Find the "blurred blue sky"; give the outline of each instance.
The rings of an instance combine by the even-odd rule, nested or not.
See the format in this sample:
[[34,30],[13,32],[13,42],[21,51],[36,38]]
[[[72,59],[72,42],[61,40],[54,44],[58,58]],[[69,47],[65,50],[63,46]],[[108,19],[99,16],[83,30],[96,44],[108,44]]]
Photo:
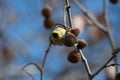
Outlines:
[[[16,65],[20,69],[26,64],[30,62],[41,63],[44,55],[44,53],[47,48],[49,44],[49,37],[52,30],[53,29],[47,30],[45,29],[43,24],[44,18],[41,14],[41,10],[45,7],[45,1],[43,0],[3,0],[3,4],[1,8],[0,7],[1,23],[2,28],[4,31],[4,36],[7,42],[8,43],[4,43],[11,49],[12,49],[17,56],[14,61],[9,65],[12,66]],[[44,80],[53,80],[58,76],[64,72],[64,70],[68,69],[77,69],[81,71],[85,71],[84,68],[83,64],[81,62],[77,64],[72,64],[67,61],[67,56],[68,52],[72,49],[68,48],[59,46],[53,46],[48,56],[47,62],[46,63]],[[104,39],[99,42],[91,46],[86,47],[83,51],[85,55],[87,58],[92,70],[95,71],[102,66],[106,60],[110,57],[110,53],[111,51],[109,43],[107,39]],[[120,12],[119,7],[120,9],[120,2],[116,5],[111,5],[109,2],[109,17],[112,27],[113,31],[113,35],[117,46],[120,46],[120,20],[120,15],[119,17]],[[101,13],[103,9],[102,6],[102,2],[101,0],[87,1],[87,0],[83,2],[84,6],[95,15]],[[55,20],[60,18],[60,20],[55,21],[58,22],[63,23],[63,12],[61,12],[64,6],[63,7],[61,2],[59,6],[55,5],[53,6],[54,12],[53,19]],[[77,8],[75,4],[71,3],[72,7],[72,15],[76,15],[80,13],[81,14],[80,10]],[[89,31],[86,30],[86,31],[81,34],[78,38],[82,38],[88,41]],[[96,76],[94,80],[104,80],[105,74],[103,71],[100,75]],[[37,71],[37,73],[33,75],[35,76],[36,80],[39,80],[39,75]],[[15,75],[14,72],[17,72],[18,68],[14,68],[16,69],[14,71],[7,75]],[[32,80],[27,76],[26,79],[28,80]],[[11,20],[9,20],[9,16],[13,21],[15,22],[11,22]],[[64,80],[69,80],[69,78],[67,79],[61,79]],[[2,79],[7,80],[9,80],[8,79],[4,78]],[[58,8],[60,9],[56,9],[55,6]],[[95,68],[93,67],[91,66],[95,66]],[[9,79],[10,80],[12,80],[13,79]],[[98,67],[96,66],[99,65]],[[58,80],[60,79],[55,79]]]

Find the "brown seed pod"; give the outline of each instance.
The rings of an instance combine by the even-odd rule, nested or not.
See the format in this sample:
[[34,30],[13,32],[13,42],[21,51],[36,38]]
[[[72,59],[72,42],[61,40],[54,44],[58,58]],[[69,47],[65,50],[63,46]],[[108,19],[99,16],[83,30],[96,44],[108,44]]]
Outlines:
[[77,37],[79,35],[80,31],[78,28],[71,28],[70,31],[72,33]]
[[52,19],[50,18],[46,18],[44,22],[44,24],[45,28],[49,29],[53,27],[54,25],[54,23]]
[[46,6],[42,11],[42,15],[47,18],[51,16],[52,14],[52,8],[50,6]]
[[87,45],[87,43],[83,40],[77,40],[77,47],[78,49],[82,49],[86,47]]
[[4,62],[4,63],[8,64],[13,61],[13,60],[15,57],[14,53],[12,52],[13,51],[8,48],[4,46],[2,50],[3,53],[1,55]]
[[68,33],[64,35],[63,40],[63,44],[68,47],[72,47],[77,41],[76,36],[73,34],[69,32]]
[[120,80],[120,72],[116,74],[115,80]]
[[80,61],[81,60],[81,56],[79,51],[75,50],[74,50],[70,52],[67,57],[68,61],[72,63],[76,63]]
[[119,0],[108,0],[113,4],[117,4]]

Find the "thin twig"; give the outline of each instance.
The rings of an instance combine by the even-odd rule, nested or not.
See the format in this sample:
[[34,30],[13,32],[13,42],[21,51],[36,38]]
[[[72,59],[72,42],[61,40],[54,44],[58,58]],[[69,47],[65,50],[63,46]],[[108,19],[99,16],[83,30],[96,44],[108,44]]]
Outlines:
[[49,51],[50,51],[52,44],[50,43],[48,48],[45,53],[44,59],[43,60],[42,67],[43,69],[46,61],[46,59]]
[[42,68],[41,75],[41,79],[39,80],[43,80],[44,68],[48,54],[52,46],[52,45],[51,41],[46,51],[45,52],[44,59],[43,60],[41,70]]
[[70,27],[73,27],[71,14],[71,7],[69,3],[69,0],[65,0],[66,2],[66,9],[68,16],[69,23]]
[[37,66],[35,67],[39,70],[41,78],[39,79],[42,80],[43,80],[44,68],[46,61],[48,53],[50,50],[52,45],[51,41],[49,45],[49,46],[45,52],[45,55],[43,59],[42,66],[42,67],[39,66],[35,63],[29,63],[23,67],[23,70],[34,80],[35,80],[33,76],[28,72],[25,70],[25,66],[26,67],[30,65],[32,65]]
[[[73,0],[75,3],[81,10],[86,17],[91,20],[91,21],[95,26],[96,24],[96,28],[97,27],[101,30],[106,33],[109,39],[112,49],[113,51],[115,48],[115,43],[113,38],[112,33],[110,26],[110,23],[108,21],[108,9],[106,4],[106,0],[104,0],[104,11],[105,21],[106,25],[104,27],[103,25],[99,23],[93,15],[85,8],[76,0]],[[113,56],[107,61],[105,65],[96,72],[93,76],[93,77],[98,74],[102,69],[103,71],[104,66],[106,65],[114,58],[115,64],[117,64],[117,57],[112,57],[115,55],[113,53]],[[119,71],[117,69],[119,68],[116,68],[116,71]],[[105,27],[106,26],[107,26],[107,28]]]
[[73,1],[80,9],[85,16],[96,26],[101,30],[106,33],[107,32],[107,28],[103,25],[99,23],[95,17],[83,6],[77,1],[79,0],[73,0]]
[[103,7],[104,5],[103,9],[104,7],[104,14],[105,22],[105,26],[106,26],[108,30],[107,29],[108,33],[107,31],[108,35],[112,49],[113,51],[115,48],[115,42],[113,38],[111,29],[108,17],[108,11],[107,0],[103,0],[104,4]]
[[113,56],[100,68],[96,73],[95,72],[92,76],[92,78],[93,78],[104,69],[107,64],[115,57]]
[[22,69],[24,72],[25,70],[25,73],[29,75],[32,79],[33,80],[35,80],[33,76],[32,77],[32,73],[31,75],[27,70],[26,72],[25,68],[30,65],[34,65],[39,71],[41,74],[42,70],[38,64],[34,63],[29,63],[25,65]]
[[[79,50],[81,55],[82,60],[86,69],[88,74],[89,80],[92,80],[91,76],[92,74],[89,66],[87,60],[84,56],[82,50]],[[71,15],[70,5],[69,4],[69,0],[66,0],[66,10],[68,14],[68,18],[71,29],[73,26]]]
[[116,54],[114,55],[102,66],[97,72],[92,75],[92,79],[93,78],[104,69],[109,62],[113,60],[120,51],[120,48],[116,48],[118,49],[114,50],[112,54]]
[[24,72],[32,78],[32,80],[35,80],[33,76],[31,75],[33,74],[31,74],[25,70],[23,70]]
[[87,60],[83,54],[82,50],[79,50],[81,55],[81,58],[84,64],[88,74],[89,80],[92,80],[92,73],[88,64]]
[[[104,15],[105,21],[105,25],[107,28],[108,29],[107,36],[109,39],[110,44],[113,51],[115,48],[115,42],[113,38],[112,32],[109,21],[108,16],[109,11],[108,10],[107,0],[103,0],[103,5]],[[117,74],[118,70],[117,64],[115,67],[115,76]],[[119,63],[117,61],[117,57],[115,57],[114,60],[115,64]]]
[[65,28],[67,26],[66,23],[66,5],[64,8],[63,14],[64,12],[64,22]]

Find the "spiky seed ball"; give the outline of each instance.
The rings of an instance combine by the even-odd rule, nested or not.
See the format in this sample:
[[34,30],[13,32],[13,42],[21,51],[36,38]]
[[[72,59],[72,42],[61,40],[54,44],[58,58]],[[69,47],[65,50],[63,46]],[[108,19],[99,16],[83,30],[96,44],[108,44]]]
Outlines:
[[44,22],[44,24],[45,28],[49,29],[53,27],[54,25],[54,21],[50,18],[46,18]]
[[115,78],[117,78],[114,80],[120,80],[120,72],[118,73],[117,73]]
[[72,47],[77,41],[76,36],[73,34],[69,32],[68,33],[64,35],[62,41],[63,39],[63,44],[68,47]]
[[42,15],[47,18],[51,16],[52,14],[52,8],[50,6],[46,6],[42,11]]
[[80,31],[78,28],[71,28],[70,31],[72,33],[77,37],[79,35]]
[[79,51],[74,50],[70,52],[67,57],[68,61],[72,63],[76,63],[80,61],[81,60],[81,56]]
[[83,40],[77,40],[77,47],[78,49],[82,49],[86,47],[87,45],[87,43]]
[[113,4],[117,4],[119,0],[108,0]]

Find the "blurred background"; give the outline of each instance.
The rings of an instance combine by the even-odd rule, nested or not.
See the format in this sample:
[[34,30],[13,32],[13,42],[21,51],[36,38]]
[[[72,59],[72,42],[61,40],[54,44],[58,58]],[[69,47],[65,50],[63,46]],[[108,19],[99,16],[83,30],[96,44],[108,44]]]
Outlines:
[[[45,5],[50,5],[53,9],[53,13],[52,18],[54,21],[54,23],[59,23],[63,24],[64,23],[63,18],[63,9],[65,4],[65,0],[0,0],[0,80],[32,80],[25,72],[21,70],[23,66],[31,62],[37,63],[41,64],[43,59],[44,54],[49,44],[49,37],[52,30],[53,29],[46,29],[44,26],[44,18],[41,13],[41,10],[47,6]],[[75,27],[79,28],[81,32],[79,36],[78,35],[78,39],[83,39],[88,43],[87,47],[83,49],[84,54],[88,60],[88,62],[93,73],[97,71],[111,56],[111,47],[107,38],[105,34],[97,28],[92,25],[90,25],[90,21],[88,21],[81,11],[72,0],[71,0],[70,4],[71,4],[73,22]],[[50,51],[47,60],[45,67],[45,71],[44,80],[88,80],[87,76],[86,71],[82,62],[80,61],[79,63],[75,64],[70,63],[67,59],[67,55],[69,54],[72,49],[64,46],[53,46]],[[109,19],[111,27],[116,45],[116,47],[120,47],[120,2],[115,5],[111,4],[108,0],[109,12]],[[105,24],[103,14],[103,0],[79,0],[80,3],[84,6],[92,13],[93,13],[101,24]],[[95,80],[113,80],[114,74],[114,69],[115,68],[111,67],[104,70],[93,79]],[[34,76],[35,80],[39,80],[40,76],[38,75],[40,74],[38,70],[33,66],[29,66],[25,68],[25,69],[31,73]],[[120,63],[120,58],[119,61]]]

